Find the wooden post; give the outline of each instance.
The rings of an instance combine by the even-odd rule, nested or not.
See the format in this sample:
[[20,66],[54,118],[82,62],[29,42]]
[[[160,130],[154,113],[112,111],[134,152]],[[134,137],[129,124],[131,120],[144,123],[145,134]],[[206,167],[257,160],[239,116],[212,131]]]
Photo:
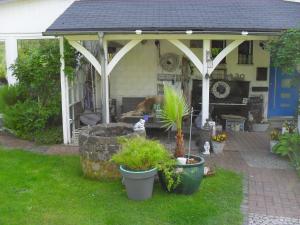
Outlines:
[[61,94],[62,114],[63,135],[64,144],[69,144],[71,141],[70,128],[70,124],[69,105],[69,88],[68,79],[65,75],[64,69],[65,70],[64,50],[64,38],[60,37],[59,41],[60,49],[60,57],[61,67],[60,71],[61,87]]
[[107,71],[108,60],[107,57],[107,44],[106,40],[103,39],[104,35],[103,33],[99,33],[100,50],[100,54],[101,74],[101,80],[102,100],[102,108],[101,106],[102,114],[102,123],[108,124],[110,122],[109,107],[109,83]]
[[204,125],[207,119],[209,119],[209,87],[210,81],[208,67],[208,55],[206,54],[210,54],[211,46],[211,41],[209,40],[203,40],[203,61],[202,82],[202,126]]
[[14,64],[18,56],[17,39],[12,37],[7,37],[9,38],[5,39],[5,48],[6,66],[6,77],[9,85],[13,85],[18,82],[15,76],[13,76],[13,72],[10,68],[11,65]]

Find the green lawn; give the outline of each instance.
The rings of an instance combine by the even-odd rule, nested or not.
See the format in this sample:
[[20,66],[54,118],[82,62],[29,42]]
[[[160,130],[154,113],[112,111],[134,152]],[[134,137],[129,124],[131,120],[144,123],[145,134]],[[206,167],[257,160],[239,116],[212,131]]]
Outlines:
[[49,156],[14,150],[8,151],[0,148],[0,225],[48,225],[52,224],[63,225],[86,225],[95,224],[100,225],[104,224],[119,225],[164,225],[168,224],[177,225],[238,225],[242,224],[242,215],[240,211],[240,206],[242,199],[242,176],[223,170],[218,170],[216,176],[204,179],[199,192],[191,196],[186,196],[164,193],[157,184],[152,199],[142,202],[136,202],[127,199],[125,190],[119,181],[102,182],[88,180],[82,177],[78,156]]

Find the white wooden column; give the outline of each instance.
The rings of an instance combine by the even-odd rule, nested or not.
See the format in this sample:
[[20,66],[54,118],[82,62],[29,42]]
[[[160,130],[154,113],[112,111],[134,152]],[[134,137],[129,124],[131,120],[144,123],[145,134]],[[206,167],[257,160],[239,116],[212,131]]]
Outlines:
[[69,88],[68,79],[65,74],[64,70],[65,70],[64,50],[64,40],[61,36],[59,41],[60,47],[60,57],[61,67],[60,71],[61,87],[61,93],[62,113],[62,118],[63,132],[63,136],[64,144],[69,144],[71,141],[70,126],[70,122],[69,103]]
[[7,37],[9,38],[5,39],[5,48],[6,66],[6,77],[9,85],[12,85],[16,83],[17,81],[16,77],[14,75],[13,77],[13,72],[10,68],[12,64],[14,64],[18,56],[18,50],[17,43],[17,39],[13,37]]
[[108,63],[107,50],[107,41],[102,37],[104,37],[103,33],[99,33],[100,49],[100,54],[101,74],[101,80],[102,100],[101,104],[102,118],[102,123],[107,124],[110,122],[109,102],[109,80],[107,72]]
[[211,48],[211,40],[203,40],[203,61],[202,82],[202,126],[204,125],[207,119],[209,119],[209,87],[210,83],[208,67],[208,55],[206,54],[210,54]]

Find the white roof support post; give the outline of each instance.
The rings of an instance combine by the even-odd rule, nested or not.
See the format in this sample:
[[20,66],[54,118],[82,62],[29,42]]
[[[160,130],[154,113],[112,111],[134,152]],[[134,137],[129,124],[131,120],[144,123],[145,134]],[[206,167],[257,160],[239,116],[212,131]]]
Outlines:
[[61,87],[61,92],[62,112],[62,116],[63,132],[63,136],[64,144],[68,144],[71,142],[70,127],[70,123],[69,104],[69,88],[68,79],[64,72],[65,68],[64,51],[64,38],[62,37],[61,36],[59,41],[60,47],[60,57],[61,67],[60,71]]
[[13,85],[18,82],[15,76],[13,76],[13,72],[10,68],[12,64],[14,64],[17,59],[18,55],[17,39],[13,37],[7,37],[5,40],[5,48],[6,66],[7,71],[6,73],[6,77],[9,85]]
[[211,40],[203,40],[203,68],[202,75],[203,73],[202,80],[202,126],[205,124],[207,119],[209,119],[209,89],[210,81],[208,67],[208,61],[210,56],[211,48]]
[[100,50],[100,54],[101,74],[101,80],[102,100],[102,108],[101,106],[102,114],[102,123],[107,124],[110,122],[109,102],[109,80],[107,72],[108,63],[108,59],[107,42],[108,41],[104,40],[104,35],[103,33],[99,33]]

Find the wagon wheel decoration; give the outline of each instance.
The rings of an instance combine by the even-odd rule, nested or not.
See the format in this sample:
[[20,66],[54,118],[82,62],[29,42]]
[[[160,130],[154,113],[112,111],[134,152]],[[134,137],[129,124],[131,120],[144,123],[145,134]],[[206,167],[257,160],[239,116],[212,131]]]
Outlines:
[[179,56],[173,53],[167,53],[163,55],[160,60],[160,64],[163,69],[164,70],[169,72],[173,72],[178,68],[179,62]]
[[212,88],[212,92],[215,97],[219,99],[223,99],[227,97],[230,93],[230,87],[226,82],[222,81],[217,81],[217,82],[213,84]]

